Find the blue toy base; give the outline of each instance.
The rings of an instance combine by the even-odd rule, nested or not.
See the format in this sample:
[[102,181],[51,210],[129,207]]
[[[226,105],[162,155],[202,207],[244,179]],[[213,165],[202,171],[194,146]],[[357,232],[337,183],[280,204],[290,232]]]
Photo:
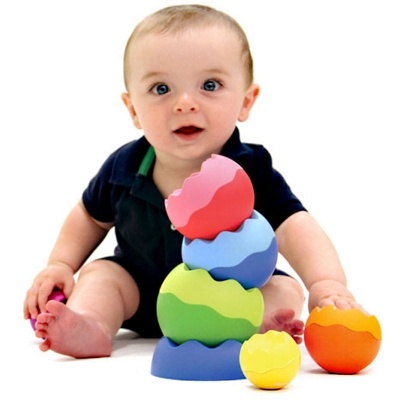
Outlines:
[[162,337],[158,343],[155,349],[153,356],[151,370],[152,375],[163,378],[182,380],[205,381],[232,380],[245,379],[239,363],[239,355],[242,344],[235,340],[228,340],[216,347],[208,347],[199,342],[194,340],[190,340],[180,345],[176,344],[167,337]]

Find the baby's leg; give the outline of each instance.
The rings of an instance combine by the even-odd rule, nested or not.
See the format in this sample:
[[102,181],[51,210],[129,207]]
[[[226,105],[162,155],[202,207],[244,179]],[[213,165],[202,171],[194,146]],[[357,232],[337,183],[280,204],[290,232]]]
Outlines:
[[123,321],[133,315],[137,309],[139,302],[139,293],[136,283],[124,269],[111,261],[100,260],[83,267],[78,280],[66,305],[52,301],[47,302],[47,312],[38,316],[36,326],[36,336],[44,339],[39,348],[44,351],[51,350],[56,352],[78,358],[100,357],[109,356],[111,352],[112,339],[121,326]]
[[260,330],[261,333],[271,330],[284,331],[291,335],[298,344],[302,342],[301,336],[304,330],[304,323],[298,318],[300,318],[304,302],[304,296],[303,291],[299,283],[293,278],[283,275],[273,275],[266,285],[261,289],[263,294],[265,307],[263,323]]

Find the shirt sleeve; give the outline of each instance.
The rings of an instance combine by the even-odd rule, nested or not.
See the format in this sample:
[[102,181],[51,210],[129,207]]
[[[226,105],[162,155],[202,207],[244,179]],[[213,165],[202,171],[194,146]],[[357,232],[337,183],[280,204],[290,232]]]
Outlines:
[[110,182],[114,164],[115,154],[114,152],[104,163],[96,175],[91,180],[82,195],[82,200],[85,207],[89,214],[95,219],[101,222],[114,222],[115,208],[115,202],[116,186]]
[[255,148],[255,156],[253,166],[250,173],[254,188],[255,194],[255,209],[263,215],[269,222],[275,231],[287,218],[293,214],[300,211],[307,211],[301,202],[292,191],[290,187],[283,177],[278,171],[274,169],[271,156],[267,150],[261,146]]

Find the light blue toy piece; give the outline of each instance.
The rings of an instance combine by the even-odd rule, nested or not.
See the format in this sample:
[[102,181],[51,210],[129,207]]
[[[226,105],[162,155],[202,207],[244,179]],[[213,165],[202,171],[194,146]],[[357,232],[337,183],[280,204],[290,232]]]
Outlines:
[[271,278],[276,265],[278,254],[277,244],[275,234],[269,222],[258,212],[254,210],[251,217],[245,220],[235,232],[223,231],[214,240],[193,239],[183,238],[182,253],[183,262],[191,269],[206,269],[215,280],[236,279],[244,288],[261,287]]

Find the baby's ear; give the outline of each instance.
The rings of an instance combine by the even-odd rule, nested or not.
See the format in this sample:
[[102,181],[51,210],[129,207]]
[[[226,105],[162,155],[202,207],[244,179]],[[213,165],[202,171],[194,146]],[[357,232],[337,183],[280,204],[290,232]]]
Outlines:
[[124,103],[133,121],[134,125],[137,129],[141,129],[142,128],[138,117],[134,107],[132,103],[130,98],[129,93],[125,92],[121,95],[122,100]]
[[259,94],[260,88],[257,84],[252,84],[248,89],[243,100],[242,108],[241,109],[238,117],[238,121],[243,122],[247,120],[250,114],[250,112]]

